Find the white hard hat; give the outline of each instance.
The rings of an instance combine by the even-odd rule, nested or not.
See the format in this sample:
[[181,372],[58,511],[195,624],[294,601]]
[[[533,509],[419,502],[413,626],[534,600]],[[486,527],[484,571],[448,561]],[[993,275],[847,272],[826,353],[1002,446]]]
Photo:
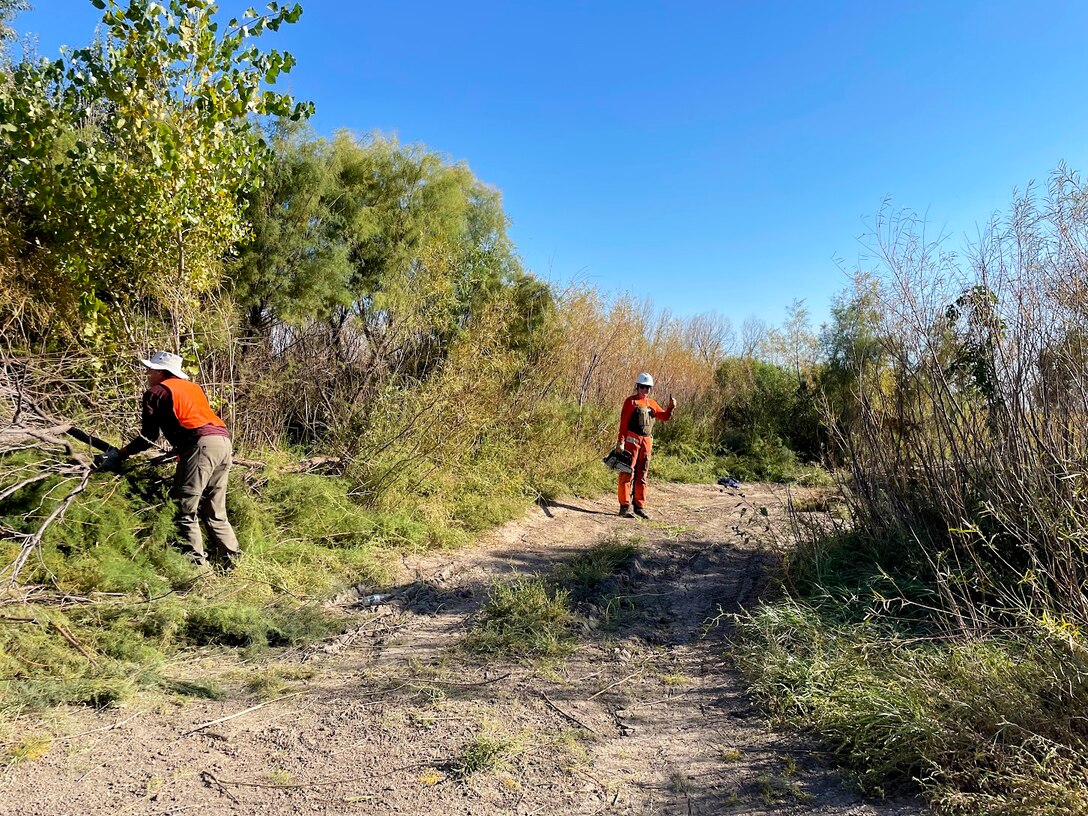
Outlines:
[[639,374],[636,380],[636,385],[653,387],[654,384],[652,376],[647,371]]

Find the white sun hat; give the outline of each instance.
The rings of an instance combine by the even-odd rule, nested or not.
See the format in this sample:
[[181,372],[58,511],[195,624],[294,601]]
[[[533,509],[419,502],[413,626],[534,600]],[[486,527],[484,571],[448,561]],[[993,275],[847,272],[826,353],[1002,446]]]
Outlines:
[[180,356],[167,351],[159,351],[151,355],[150,359],[145,360],[141,358],[141,362],[147,369],[161,370],[166,371],[178,378],[188,380],[189,378],[182,369],[183,360]]

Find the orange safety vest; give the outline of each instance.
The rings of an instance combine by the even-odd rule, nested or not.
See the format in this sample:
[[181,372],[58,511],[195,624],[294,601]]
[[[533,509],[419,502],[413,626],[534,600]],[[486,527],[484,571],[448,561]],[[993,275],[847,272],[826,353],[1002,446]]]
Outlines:
[[209,424],[226,428],[225,423],[213,411],[203,389],[194,382],[174,377],[169,377],[160,383],[171,392],[174,413],[180,425],[186,429],[195,429]]
[[629,433],[641,436],[652,436],[652,432],[654,421],[669,421],[671,417],[671,409],[664,409],[654,400],[648,396],[640,398],[633,395],[625,399],[621,411],[619,434],[620,439]]

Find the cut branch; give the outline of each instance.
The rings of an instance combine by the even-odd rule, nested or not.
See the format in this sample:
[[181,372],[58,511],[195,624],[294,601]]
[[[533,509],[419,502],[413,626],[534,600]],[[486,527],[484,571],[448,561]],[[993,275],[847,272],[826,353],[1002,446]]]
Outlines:
[[16,559],[9,566],[10,574],[6,585],[10,588],[17,586],[19,574],[32,553],[40,546],[45,533],[52,524],[63,516],[74,499],[86,489],[92,471],[88,468],[84,471],[79,485],[66,496],[53,510],[42,523],[34,534],[27,536]]

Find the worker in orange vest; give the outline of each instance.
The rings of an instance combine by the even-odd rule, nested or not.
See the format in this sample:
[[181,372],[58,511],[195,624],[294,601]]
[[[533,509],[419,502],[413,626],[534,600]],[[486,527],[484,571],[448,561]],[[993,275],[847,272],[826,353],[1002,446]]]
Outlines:
[[633,514],[645,519],[649,518],[644,506],[646,498],[647,475],[652,449],[652,429],[655,421],[669,421],[676,403],[670,396],[668,407],[664,409],[649,396],[654,384],[652,376],[645,372],[638,375],[634,394],[626,398],[621,409],[618,440],[616,446],[617,451],[629,451],[633,456],[631,464],[633,473],[620,472],[618,483],[619,516],[632,517],[632,482],[634,483],[633,494]]
[[162,433],[179,457],[171,496],[179,503],[175,522],[180,536],[179,547],[198,567],[207,564],[200,527],[201,519],[207,528],[213,548],[212,554],[217,561],[231,563],[240,555],[235,533],[226,516],[226,491],[232,459],[231,436],[224,423],[213,411],[203,389],[183,372],[181,356],[165,351],[158,351],[147,360],[141,360],[147,371],[147,389],[143,396],[140,435],[119,450],[112,448],[100,457],[99,468],[117,471],[129,456],[151,448]]

